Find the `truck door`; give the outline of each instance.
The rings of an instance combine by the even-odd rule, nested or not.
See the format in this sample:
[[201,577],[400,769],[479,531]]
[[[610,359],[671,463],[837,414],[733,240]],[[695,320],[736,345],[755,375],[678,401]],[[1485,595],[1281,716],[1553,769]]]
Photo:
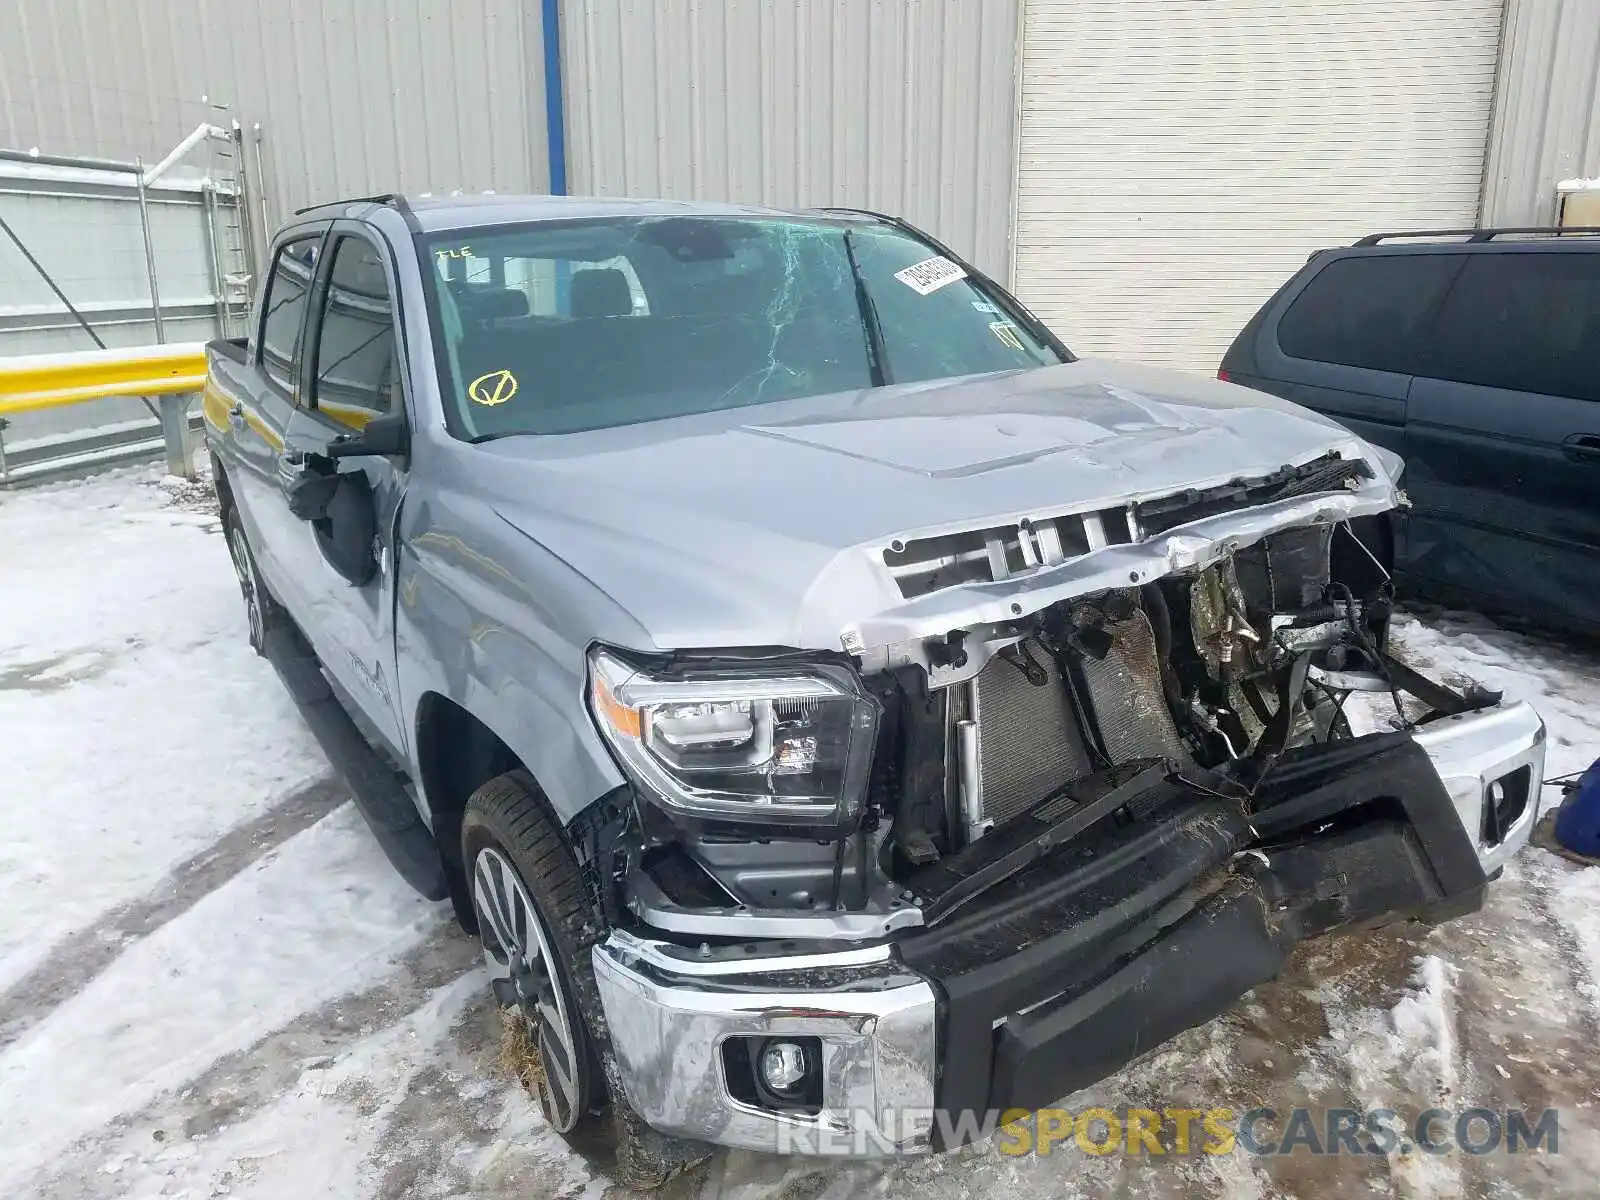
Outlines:
[[297,581],[285,565],[284,551],[301,533],[282,502],[280,463],[298,394],[307,314],[319,251],[327,228],[325,223],[290,233],[277,247],[264,291],[250,359],[230,382],[221,435],[230,486],[260,569],[274,595],[294,611],[299,608]]
[[1540,617],[1600,626],[1600,253],[1567,252],[1566,247],[1495,247],[1471,252],[1438,317],[1427,370],[1412,382],[1406,428],[1407,488],[1415,504],[1410,521],[1409,568],[1426,580]]
[[[323,521],[299,521],[293,550],[294,569],[308,591],[303,628],[326,669],[358,711],[351,713],[402,762],[407,742],[397,706],[393,628],[393,534],[407,479],[406,463],[382,457],[337,459],[342,498]],[[407,412],[393,301],[397,286],[385,249],[359,224],[338,221],[330,235],[312,299],[301,401],[293,413],[287,439],[290,462],[302,464],[337,438],[359,430],[374,417]],[[365,570],[351,571],[348,558],[330,552],[331,539],[347,536],[353,527],[363,530],[357,540],[372,551]]]

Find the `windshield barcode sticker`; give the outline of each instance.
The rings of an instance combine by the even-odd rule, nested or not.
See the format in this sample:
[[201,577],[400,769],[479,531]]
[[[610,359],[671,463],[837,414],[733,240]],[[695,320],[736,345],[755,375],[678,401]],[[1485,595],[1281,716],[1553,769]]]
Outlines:
[[895,277],[920,295],[927,295],[966,276],[962,267],[942,256],[935,256],[896,272]]

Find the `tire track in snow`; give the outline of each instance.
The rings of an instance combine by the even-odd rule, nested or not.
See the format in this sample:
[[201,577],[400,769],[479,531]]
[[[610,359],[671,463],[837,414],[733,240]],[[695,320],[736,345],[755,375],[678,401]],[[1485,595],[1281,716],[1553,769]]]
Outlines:
[[500,1012],[480,985],[432,1057],[408,1079],[402,1096],[386,1110],[366,1164],[373,1183],[372,1200],[411,1200],[416,1197],[537,1197],[561,1200],[599,1192],[606,1167],[571,1147],[546,1126],[534,1101],[502,1064],[503,1026]]
[[[1569,965],[1553,922],[1541,917],[1535,889],[1528,880],[1535,851],[1515,859],[1501,879],[1491,884],[1484,909],[1430,930],[1396,927],[1365,938],[1335,939],[1306,948],[1313,974],[1320,977],[1329,1030],[1294,1084],[1294,1101],[1312,1107],[1392,1108],[1405,1123],[1433,1105],[1452,1113],[1434,1132],[1455,1141],[1454,1116],[1469,1108],[1527,1111],[1531,1125],[1545,1105],[1561,1108],[1568,1119],[1594,1100],[1591,1017],[1573,1006]],[[1600,1166],[1600,1154],[1568,1139],[1558,1157],[1543,1153],[1473,1155],[1457,1149],[1441,1157],[1416,1151],[1373,1159],[1391,1178],[1374,1177],[1370,1189],[1411,1198],[1488,1198],[1511,1194],[1587,1194]],[[1275,1185],[1287,1196],[1354,1196],[1351,1157],[1267,1160]],[[1342,970],[1324,956],[1342,941],[1350,948],[1352,962]],[[1486,1126],[1477,1122],[1471,1136],[1485,1138]]]
[[[1455,1006],[1463,1067],[1457,1106],[1526,1111],[1531,1126],[1546,1106],[1571,1112],[1594,1101],[1593,1049],[1599,1028],[1592,1005],[1573,1003],[1575,987],[1585,975],[1573,936],[1551,912],[1546,891],[1551,870],[1564,867],[1536,848],[1519,854],[1490,888],[1484,909],[1440,928],[1429,942],[1453,961],[1456,983]],[[1484,1156],[1457,1153],[1468,1195],[1485,1197],[1506,1194],[1583,1194],[1600,1167],[1600,1150],[1567,1142],[1559,1156],[1527,1153]],[[1486,1135],[1481,1123],[1473,1130],[1475,1138]]]
[[1594,886],[1600,875],[1587,873],[1595,868],[1578,866],[1536,847],[1523,853],[1520,860],[1527,880],[1531,909],[1540,920],[1542,931],[1561,960],[1572,989],[1588,1001],[1578,1009],[1591,1046],[1600,1045],[1600,922],[1595,915],[1600,909],[1600,887]]
[[[1279,1115],[1256,1125],[1263,1142],[1278,1142],[1285,1136],[1293,1107],[1311,1110],[1319,1143],[1327,1138],[1325,1114],[1329,1109],[1359,1107],[1355,1081],[1343,1060],[1331,1060],[1325,1052],[1339,1014],[1352,1006],[1370,1003],[1370,997],[1389,995],[1405,976],[1413,948],[1407,938],[1385,930],[1333,935],[1304,944],[1293,953],[1281,977],[1254,990],[1239,1011],[1247,1024],[1246,1054],[1242,1072],[1216,1071],[1209,1086],[1220,1087],[1241,1118],[1250,1105],[1270,1109]],[[1250,1156],[1240,1148],[1233,1155],[1247,1158],[1264,1177],[1269,1196],[1351,1198],[1393,1193],[1395,1185],[1390,1164],[1383,1156],[1311,1155],[1302,1149],[1286,1155]]]
[[38,1200],[67,1200],[124,1194],[123,1182],[105,1173],[103,1165],[121,1154],[172,1150],[187,1143],[202,1143],[259,1115],[291,1092],[307,1074],[327,1070],[354,1045],[399,1023],[427,1002],[432,994],[474,970],[479,960],[476,944],[449,925],[445,925],[398,958],[381,984],[327,1001],[259,1039],[249,1047],[224,1056],[176,1090],[170,1090],[79,1140],[34,1186]]
[[303,830],[309,828],[347,800],[350,792],[343,782],[327,776],[291,793],[265,812],[235,829],[176,867],[143,897],[117,906],[55,948],[43,963],[0,993],[0,1052],[90,983],[135,942],[146,937],[188,911],[205,896]]
[[[1347,1106],[1364,1112],[1379,1109],[1395,1109],[1403,1125],[1423,1109],[1459,1104],[1460,1055],[1453,996],[1453,969],[1445,959],[1427,952],[1404,956],[1413,969],[1410,981],[1391,1005],[1393,994],[1376,1004],[1355,1002],[1345,995],[1327,1007],[1329,1033],[1322,1045],[1324,1060],[1348,1079]],[[1390,1177],[1390,1193],[1412,1200],[1452,1200],[1465,1194],[1458,1156],[1438,1157],[1418,1153],[1406,1130],[1398,1130],[1402,1151],[1382,1157]],[[1424,948],[1408,937],[1395,940],[1408,950]]]
[[[131,945],[112,964],[0,1054],[0,1103],[8,1135],[0,1141],[0,1194],[17,1194],[16,1182],[51,1166],[73,1143],[207,1074],[218,1063],[258,1043],[264,1031],[279,1029],[350,994],[389,986],[398,959],[445,928],[445,907],[422,901],[393,873],[352,806],[345,806],[293,838],[198,901],[186,913]],[[451,969],[464,969],[463,950],[452,950]],[[357,1010],[358,1027],[374,1018]]]

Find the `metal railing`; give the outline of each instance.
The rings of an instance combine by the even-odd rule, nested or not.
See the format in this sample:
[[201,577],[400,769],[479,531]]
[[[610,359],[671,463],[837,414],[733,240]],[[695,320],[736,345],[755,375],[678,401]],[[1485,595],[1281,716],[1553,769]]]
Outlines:
[[[0,358],[0,431],[7,416],[118,396],[160,397],[158,411],[168,473],[188,477],[194,472],[188,444],[188,410],[191,397],[203,389],[207,370],[203,342],[167,345]],[[3,443],[0,441],[0,483],[10,481]]]
[[85,351],[66,354],[17,356],[0,359],[0,417],[114,396],[157,396],[201,391],[206,376],[204,343],[183,343],[158,346]]
[[[153,164],[0,149],[0,167],[16,161],[30,165],[5,172],[0,199],[8,198],[13,212],[37,226],[36,236],[0,218],[0,250],[16,250],[12,279],[23,287],[47,288],[58,307],[32,302],[5,319],[2,331],[14,345],[0,351],[0,486],[150,456],[164,447],[169,472],[192,475],[188,449],[191,401],[205,383],[203,337],[236,335],[247,318],[258,256],[252,201],[261,180],[249,178],[243,129],[203,121]],[[39,205],[67,205],[76,221],[87,203],[107,204],[109,238],[142,248],[142,271],[129,278],[129,257],[105,257],[106,271],[81,239],[60,233],[72,225]],[[52,416],[48,412],[112,397],[136,397],[159,423],[160,433],[123,400]],[[207,150],[203,177],[163,178],[203,147]],[[201,240],[173,239],[175,215],[187,208],[200,226]],[[69,330],[78,331],[98,349],[55,352]],[[180,295],[163,305],[157,250],[162,270],[179,280]],[[118,199],[137,202],[138,226],[114,215]],[[128,294],[128,284],[141,275],[148,290],[147,308]],[[113,328],[123,338],[164,344],[117,348]],[[144,325],[142,336],[125,326]]]

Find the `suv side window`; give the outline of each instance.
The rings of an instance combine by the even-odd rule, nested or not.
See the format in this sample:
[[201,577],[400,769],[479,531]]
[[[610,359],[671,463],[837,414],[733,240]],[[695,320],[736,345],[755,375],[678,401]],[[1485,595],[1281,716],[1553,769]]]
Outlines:
[[1397,255],[1358,255],[1335,260],[1318,272],[1281,318],[1278,327],[1279,348],[1290,357],[1405,374],[1421,374],[1428,319],[1437,308],[1461,264],[1461,255],[1424,253]]
[[1438,378],[1490,387],[1600,401],[1600,253],[1498,253],[1472,254],[1442,309],[1429,374]]
[[317,234],[285,243],[277,253],[264,297],[260,342],[260,362],[267,376],[288,394],[293,394],[298,379],[302,332],[321,236]]
[[375,246],[360,236],[346,235],[335,240],[316,342],[311,404],[332,419],[359,429],[373,417],[397,410],[402,405],[391,294],[382,259]]

